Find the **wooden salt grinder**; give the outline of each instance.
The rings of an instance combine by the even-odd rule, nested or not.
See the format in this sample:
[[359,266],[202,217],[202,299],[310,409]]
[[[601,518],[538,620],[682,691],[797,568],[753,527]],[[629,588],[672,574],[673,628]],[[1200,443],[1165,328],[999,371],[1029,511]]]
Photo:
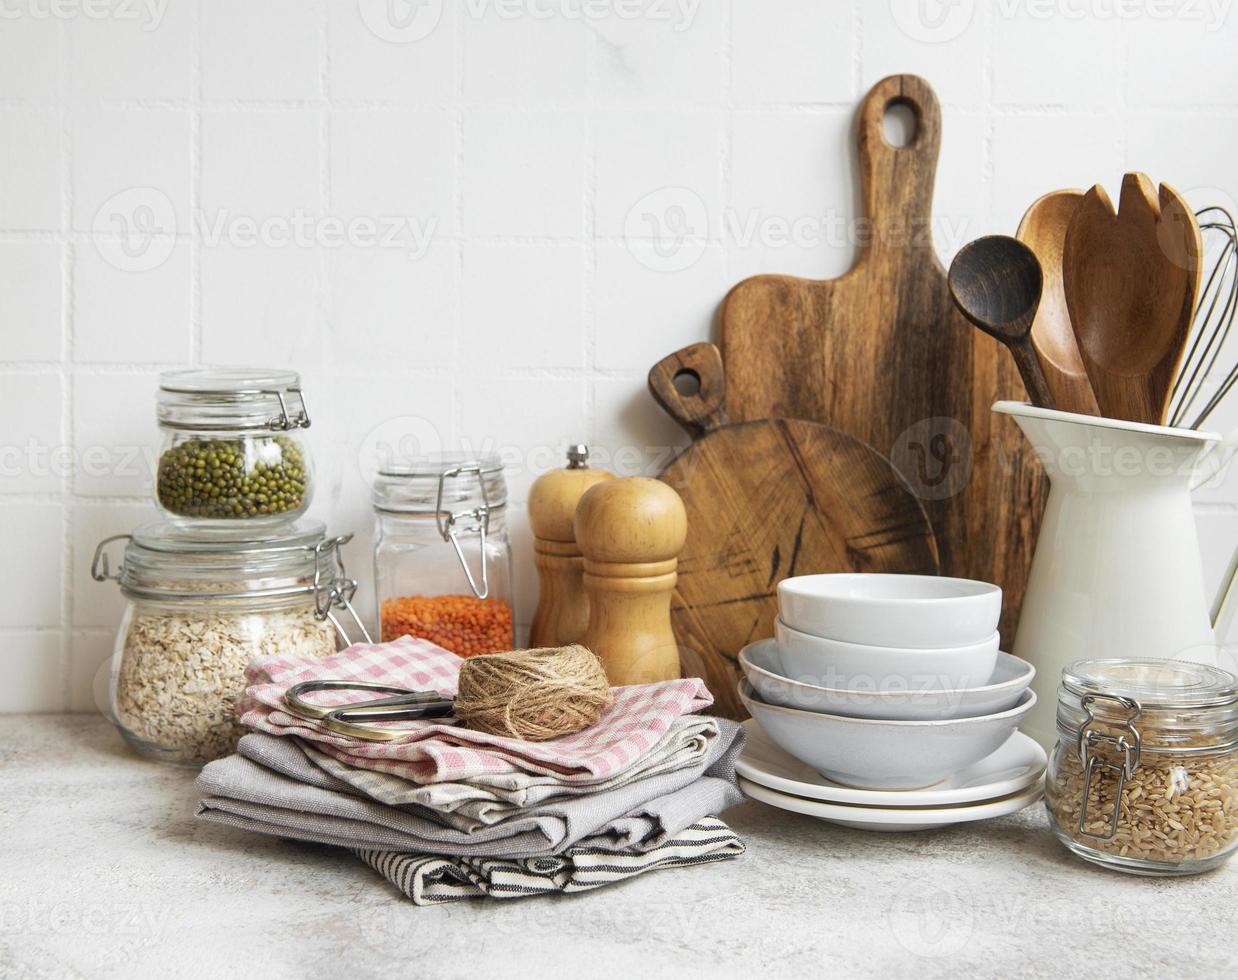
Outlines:
[[531,628],[529,645],[534,648],[564,646],[581,640],[588,622],[588,598],[583,586],[583,560],[575,539],[574,519],[579,499],[593,486],[614,476],[607,472],[587,468],[588,447],[574,444],[567,451],[568,467],[545,472],[535,480],[529,492],[528,515],[534,538],[534,560],[539,578],[539,597]]
[[589,621],[582,642],[600,657],[612,685],[640,684],[681,677],[678,649],[671,625],[670,603],[677,576],[678,555],[686,541],[687,519],[684,503],[672,488],[657,480],[641,477],[609,480],[590,489],[581,499],[575,516],[575,535],[583,555],[584,585],[590,602]]

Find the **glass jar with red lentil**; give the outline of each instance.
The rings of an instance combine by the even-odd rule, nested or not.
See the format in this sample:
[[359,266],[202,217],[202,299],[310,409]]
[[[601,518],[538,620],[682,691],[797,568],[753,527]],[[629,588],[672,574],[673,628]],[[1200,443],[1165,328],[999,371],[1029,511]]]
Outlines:
[[506,523],[507,488],[497,455],[442,454],[407,462],[385,464],[377,473],[372,494],[376,518],[375,549],[375,588],[383,642],[407,635],[427,639],[461,656],[507,651],[514,647],[509,536]]

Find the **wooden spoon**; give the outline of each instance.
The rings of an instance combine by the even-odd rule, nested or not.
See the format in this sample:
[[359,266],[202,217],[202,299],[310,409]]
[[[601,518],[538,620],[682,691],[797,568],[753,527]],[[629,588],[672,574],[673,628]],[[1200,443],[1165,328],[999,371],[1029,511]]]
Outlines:
[[1034,252],[1041,265],[1044,281],[1040,303],[1030,331],[1031,344],[1038,358],[1057,409],[1098,417],[1100,410],[1079,351],[1067,306],[1062,273],[1062,257],[1067,229],[1084,198],[1083,190],[1069,189],[1046,193],[1031,205],[1020,222],[1015,236]]
[[1102,412],[1109,417],[1159,425],[1166,418],[1172,385],[1189,335],[1202,273],[1202,238],[1192,210],[1175,190],[1163,183],[1158,190],[1144,173],[1125,174],[1117,213],[1103,187],[1096,185],[1086,194],[1067,231],[1062,266],[1067,305],[1081,355]]
[[963,247],[953,260],[947,277],[950,293],[957,307],[970,322],[1008,347],[1018,367],[1026,389],[1034,405],[1052,408],[1054,401],[1029,336],[1041,297],[1043,277],[1039,261],[1030,248],[1018,240],[1007,236],[988,236],[976,240]]

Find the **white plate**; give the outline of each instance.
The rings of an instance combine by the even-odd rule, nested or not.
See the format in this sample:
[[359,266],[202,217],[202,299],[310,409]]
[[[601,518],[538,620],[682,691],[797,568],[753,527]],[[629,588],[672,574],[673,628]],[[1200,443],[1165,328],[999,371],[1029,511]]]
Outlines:
[[779,792],[759,785],[741,777],[738,782],[741,790],[749,797],[777,808],[806,815],[851,828],[879,832],[912,832],[961,823],[989,819],[1017,812],[1039,801],[1043,796],[1043,783],[1039,782],[1017,794],[988,802],[946,807],[911,807],[889,808],[846,805],[807,799]]
[[779,792],[803,798],[844,804],[900,808],[952,805],[990,801],[1023,791],[1040,781],[1047,764],[1046,752],[1036,741],[1017,731],[992,754],[931,787],[915,790],[868,790],[842,786],[825,778],[810,766],[798,761],[776,745],[752,718],[743,723],[748,738],[736,766],[737,772],[748,781]]

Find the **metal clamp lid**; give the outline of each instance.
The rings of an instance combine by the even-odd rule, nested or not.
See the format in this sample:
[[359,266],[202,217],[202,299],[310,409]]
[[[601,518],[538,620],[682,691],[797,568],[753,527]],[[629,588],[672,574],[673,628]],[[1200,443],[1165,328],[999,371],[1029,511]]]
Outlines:
[[[340,549],[353,538],[352,533],[322,540],[314,548],[315,566],[313,585],[315,604],[315,614],[320,621],[329,619],[343,641],[350,646],[353,642],[337,617],[335,610],[341,609],[347,612],[366,643],[372,643],[373,639],[351,603],[359,586],[356,580],[347,578]],[[329,549],[333,549],[339,575],[331,577],[329,581],[325,580],[323,573],[323,555]]]
[[[1122,793],[1126,780],[1133,778],[1140,763],[1142,737],[1135,723],[1142,715],[1144,709],[1137,700],[1122,695],[1089,694],[1080,699],[1085,716],[1076,733],[1076,745],[1084,775],[1080,804],[1078,830],[1081,836],[1102,841],[1111,841],[1117,834]],[[1086,820],[1089,795],[1093,779],[1103,775],[1107,770],[1116,773],[1117,782],[1107,835],[1094,834],[1086,830]],[[1115,736],[1092,728],[1095,717],[1091,706],[1098,701],[1112,701],[1126,711],[1122,733]],[[1109,745],[1121,753],[1122,763],[1118,765],[1094,753],[1093,746]]]
[[[352,534],[324,537],[312,543],[263,547],[259,542],[237,542],[240,547],[228,553],[241,558],[269,554],[296,560],[299,566],[313,558],[313,581],[306,583],[307,570],[282,572],[280,584],[260,589],[237,590],[235,586],[217,591],[206,589],[196,591],[183,588],[161,588],[142,578],[136,570],[136,560],[127,564],[126,560],[143,553],[143,548],[133,535],[143,535],[144,527],[131,534],[117,534],[104,539],[97,545],[91,565],[91,576],[96,581],[117,581],[125,595],[154,600],[222,601],[273,598],[312,594],[315,614],[320,621],[329,620],[345,644],[354,643],[338,616],[337,609],[346,611],[365,642],[374,642],[351,603],[359,584],[347,576],[341,550],[352,538]],[[125,557],[113,568],[107,546],[121,540],[128,542]],[[179,563],[189,558],[187,552],[167,551]]]
[[[478,599],[485,599],[489,596],[488,566],[486,542],[489,525],[491,508],[481,464],[470,464],[446,469],[439,474],[435,510],[437,528],[444,541],[449,541],[454,548],[471,590]],[[450,478],[456,478],[463,475],[476,475],[481,490],[482,504],[478,507],[452,512],[443,511],[444,482]],[[461,533],[479,532],[481,557],[480,566],[481,584],[479,588],[465,557],[459,537]],[[472,518],[476,524],[457,530],[456,526],[463,518]]]

